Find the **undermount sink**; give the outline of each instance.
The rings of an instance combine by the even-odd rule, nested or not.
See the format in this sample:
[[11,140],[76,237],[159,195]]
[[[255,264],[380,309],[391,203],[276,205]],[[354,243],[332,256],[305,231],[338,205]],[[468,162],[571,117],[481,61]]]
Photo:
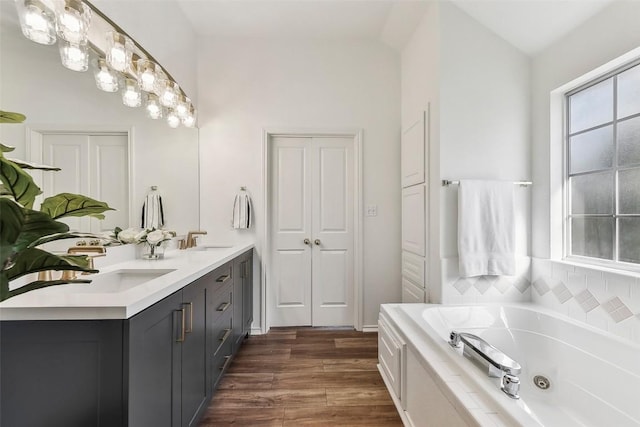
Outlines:
[[79,285],[79,291],[85,293],[113,293],[125,291],[172,272],[176,269],[121,269],[106,273],[97,275],[78,276],[77,279],[87,279],[92,281],[91,283]]
[[193,251],[215,251],[224,250],[232,248],[232,246],[216,245],[205,245],[203,246],[198,246],[191,248],[190,248],[186,250]]

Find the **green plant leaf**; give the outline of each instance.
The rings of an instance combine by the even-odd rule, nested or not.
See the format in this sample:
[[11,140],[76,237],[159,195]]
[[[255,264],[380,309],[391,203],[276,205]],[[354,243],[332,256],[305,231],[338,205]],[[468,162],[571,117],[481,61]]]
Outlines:
[[45,199],[40,208],[41,211],[46,213],[54,219],[70,216],[82,217],[83,216],[89,216],[100,219],[104,219],[103,211],[114,210],[104,203],[82,195],[67,193],[62,193]]
[[49,270],[69,270],[95,273],[99,270],[89,269],[89,260],[88,256],[82,255],[67,255],[61,256],[52,254],[43,250],[35,248],[27,248],[17,254],[15,262],[9,269],[5,270],[7,277],[10,281],[30,273]]
[[59,171],[62,169],[54,166],[44,165],[17,159],[7,159],[14,163],[23,169],[32,169],[50,171]]
[[0,153],[9,152],[11,152],[15,150],[15,147],[11,146],[3,145],[5,144],[0,143]]
[[52,286],[67,284],[86,284],[91,283],[91,280],[87,280],[83,279],[79,280],[76,279],[72,280],[63,280],[41,281],[35,281],[28,284],[7,292],[7,296],[3,299],[0,294],[0,301],[34,290]]
[[26,118],[26,116],[20,113],[10,112],[0,110],[0,123],[23,123]]
[[36,196],[42,193],[41,189],[37,186],[30,175],[22,170],[20,166],[0,155],[0,180],[5,188],[18,203],[27,208],[32,208]]

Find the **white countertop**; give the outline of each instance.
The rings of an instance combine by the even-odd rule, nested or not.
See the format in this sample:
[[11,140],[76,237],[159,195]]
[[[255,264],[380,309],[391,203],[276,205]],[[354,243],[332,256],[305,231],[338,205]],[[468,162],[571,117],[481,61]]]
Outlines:
[[[95,283],[58,285],[29,292],[11,298],[0,303],[0,320],[52,320],[127,319],[182,288],[202,276],[252,248],[253,244],[249,243],[226,248],[206,248],[206,250],[174,250],[165,253],[164,259],[156,260],[137,259],[111,265],[100,269],[100,274],[81,276],[77,278],[96,278]],[[135,286],[116,292],[109,288],[107,281],[100,281],[99,277],[119,270],[175,270]]]

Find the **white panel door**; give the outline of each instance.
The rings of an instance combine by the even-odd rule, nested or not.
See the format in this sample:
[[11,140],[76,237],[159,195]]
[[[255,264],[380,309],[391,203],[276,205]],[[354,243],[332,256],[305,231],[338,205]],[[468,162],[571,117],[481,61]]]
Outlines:
[[311,220],[311,144],[311,138],[273,137],[271,143],[270,179],[271,187],[271,281],[270,292],[271,326],[311,325]]
[[403,129],[401,141],[401,174],[402,188],[425,182],[425,112],[421,112],[420,117],[413,123]]
[[271,269],[269,291],[267,295],[271,326],[298,326],[305,325],[322,326],[353,325],[353,242],[354,238],[353,221],[353,140],[349,138],[327,137],[272,137],[270,143],[270,211]]
[[425,240],[426,224],[426,209],[425,188],[424,184],[402,189],[402,249],[424,257],[426,252]]
[[353,325],[353,282],[354,278],[353,263],[353,175],[351,166],[353,162],[353,149],[352,138],[312,138],[312,188],[313,192],[312,215],[313,252],[312,259],[312,325],[317,326]]

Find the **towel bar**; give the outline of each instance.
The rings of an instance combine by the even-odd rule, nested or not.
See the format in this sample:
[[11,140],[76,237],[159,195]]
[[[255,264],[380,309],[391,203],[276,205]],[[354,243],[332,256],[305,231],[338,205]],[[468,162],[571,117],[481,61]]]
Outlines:
[[[531,181],[514,181],[513,183],[514,185],[518,185],[523,187],[530,186],[533,184]],[[459,185],[461,181],[443,180],[442,181],[442,186]]]

